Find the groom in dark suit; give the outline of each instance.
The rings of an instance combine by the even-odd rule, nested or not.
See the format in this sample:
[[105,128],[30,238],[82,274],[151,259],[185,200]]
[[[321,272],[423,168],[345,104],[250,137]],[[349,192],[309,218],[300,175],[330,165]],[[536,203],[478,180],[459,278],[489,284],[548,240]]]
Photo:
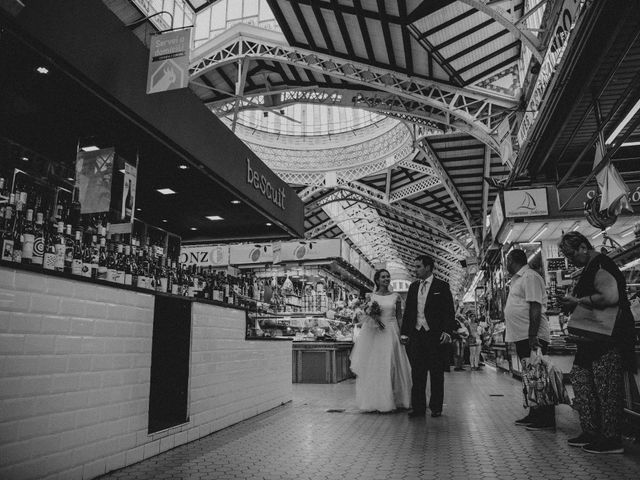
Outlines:
[[429,407],[432,417],[441,417],[444,394],[444,370],[448,357],[448,345],[451,341],[451,335],[455,327],[455,314],[452,296],[448,283],[433,277],[434,262],[431,257],[424,255],[416,258],[414,266],[418,280],[412,283],[408,291],[401,329],[401,342],[405,344],[412,371],[412,410],[409,414],[410,417],[424,417],[426,410],[426,383],[429,372],[431,377],[430,383],[431,389]]

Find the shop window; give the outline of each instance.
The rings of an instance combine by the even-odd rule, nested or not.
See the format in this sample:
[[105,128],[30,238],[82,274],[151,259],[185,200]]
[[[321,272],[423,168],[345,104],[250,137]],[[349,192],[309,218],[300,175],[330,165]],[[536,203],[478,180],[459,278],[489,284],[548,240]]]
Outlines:
[[155,296],[150,385],[149,416],[148,433],[153,433],[188,421],[188,397],[191,327],[191,301],[176,297]]

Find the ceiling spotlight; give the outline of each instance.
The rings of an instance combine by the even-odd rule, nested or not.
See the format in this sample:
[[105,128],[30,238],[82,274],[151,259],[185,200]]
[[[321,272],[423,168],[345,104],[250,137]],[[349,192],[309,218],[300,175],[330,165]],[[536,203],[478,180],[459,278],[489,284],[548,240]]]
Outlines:
[[74,181],[74,178],[72,177],[67,177],[67,180],[70,181]]
[[190,227],[190,230],[194,231],[198,229],[195,227]]
[[163,224],[164,223],[167,223],[169,221],[166,219],[162,219]]
[[212,221],[216,221],[223,220],[223,217],[217,215],[214,215],[210,216],[206,216],[207,219]]
[[231,200],[231,202],[229,203],[234,204],[239,204],[241,203],[240,200]]
[[136,207],[136,211],[140,211],[138,212],[142,211],[142,209],[138,207],[137,209]]
[[178,168],[182,170],[185,170],[189,168],[188,165],[184,164],[180,164]]
[[268,222],[264,225],[268,226],[272,226],[272,223],[270,222]]
[[40,66],[36,68],[36,72],[41,73],[39,74],[45,75],[49,73],[49,69],[44,66]]
[[169,188],[160,188],[162,189],[157,189],[158,192],[164,195],[168,195],[175,194],[176,192]]
[[29,160],[29,158],[25,156],[23,156],[22,158],[21,156],[21,161],[26,162],[30,161]]

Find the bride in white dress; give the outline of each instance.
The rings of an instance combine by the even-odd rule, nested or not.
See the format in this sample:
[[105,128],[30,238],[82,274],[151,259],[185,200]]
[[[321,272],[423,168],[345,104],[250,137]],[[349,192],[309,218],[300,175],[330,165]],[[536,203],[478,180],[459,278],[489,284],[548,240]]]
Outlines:
[[376,291],[370,298],[379,304],[381,311],[379,318],[384,327],[380,328],[376,322],[367,317],[356,340],[350,356],[352,370],[356,375],[356,404],[361,411],[369,411],[389,412],[400,408],[409,408],[411,396],[411,369],[404,346],[400,344],[399,322],[401,318],[401,300],[398,294],[389,291],[390,273],[383,269],[377,271],[374,277]]

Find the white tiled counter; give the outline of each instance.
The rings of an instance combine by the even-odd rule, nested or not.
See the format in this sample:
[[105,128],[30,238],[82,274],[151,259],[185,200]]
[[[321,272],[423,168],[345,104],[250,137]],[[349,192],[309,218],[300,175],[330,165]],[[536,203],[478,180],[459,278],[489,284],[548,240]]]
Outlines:
[[191,354],[189,386],[189,422],[153,434],[147,435],[154,307],[154,294],[0,266],[0,453],[0,479],[89,479],[160,453],[287,402],[292,399],[290,342],[245,341],[245,314],[243,310],[196,302],[192,306]]

